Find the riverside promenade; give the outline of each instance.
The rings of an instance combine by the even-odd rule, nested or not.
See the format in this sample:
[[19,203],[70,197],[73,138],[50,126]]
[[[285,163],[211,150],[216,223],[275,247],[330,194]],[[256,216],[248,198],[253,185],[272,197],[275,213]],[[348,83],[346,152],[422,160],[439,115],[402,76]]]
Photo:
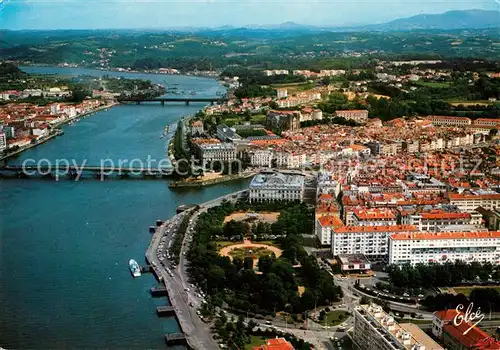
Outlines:
[[211,336],[210,326],[201,321],[196,313],[196,309],[188,305],[188,297],[181,280],[175,275],[170,277],[165,268],[157,258],[156,251],[161,239],[165,234],[168,226],[177,219],[181,221],[186,212],[175,215],[171,220],[162,224],[154,233],[149,247],[146,253],[146,260],[152,267],[156,275],[164,285],[167,291],[171,305],[175,311],[176,317],[179,323],[180,331],[184,333],[188,346],[193,349],[200,350],[220,349],[215,341]]
[[[220,349],[217,343],[212,337],[210,324],[204,323],[196,313],[196,306],[199,306],[198,300],[194,295],[194,291],[187,292],[188,282],[187,268],[188,262],[185,257],[185,254],[189,248],[189,244],[187,244],[187,236],[191,233],[187,232],[184,238],[182,246],[179,265],[174,269],[172,269],[173,277],[170,277],[165,267],[158,259],[156,253],[162,237],[166,236],[168,240],[172,240],[172,231],[177,231],[178,226],[173,223],[181,223],[183,218],[191,210],[187,210],[174,216],[157,228],[153,235],[149,246],[146,252],[146,259],[149,265],[154,269],[154,273],[165,287],[167,291],[171,305],[175,311],[181,330],[185,335],[186,341],[190,348],[198,350],[205,350]],[[204,203],[200,204],[200,210],[193,215],[189,227],[193,227],[199,214],[206,211],[209,208],[218,205],[224,200],[236,200],[245,194],[248,190],[244,190],[231,193]],[[194,308],[188,305],[193,302]]]

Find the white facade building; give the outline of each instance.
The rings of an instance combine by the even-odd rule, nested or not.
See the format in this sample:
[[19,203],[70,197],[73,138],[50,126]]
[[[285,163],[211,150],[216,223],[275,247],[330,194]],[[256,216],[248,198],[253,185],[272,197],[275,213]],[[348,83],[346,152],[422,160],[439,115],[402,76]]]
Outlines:
[[2,131],[0,131],[0,151],[2,151],[6,149],[7,147],[6,134]]
[[368,111],[366,110],[338,110],[335,112],[336,116],[345,118],[347,120],[352,120],[358,123],[366,123],[368,120]]
[[389,241],[389,264],[396,264],[438,263],[453,262],[457,260],[461,260],[469,263],[473,261],[477,261],[482,263],[489,262],[495,265],[500,264],[500,231],[484,232],[426,232],[396,233],[390,236]]
[[386,259],[388,255],[389,235],[400,232],[417,232],[417,227],[406,225],[394,225],[392,226],[347,226],[333,230],[331,237],[331,248],[333,255],[346,254],[363,254],[371,260],[376,260],[380,261]]
[[419,213],[402,215],[401,223],[409,225],[413,225],[417,227],[422,231],[438,231],[445,227],[448,227],[452,225],[473,225],[479,228],[482,222],[482,215],[479,213],[474,211],[470,213],[439,211],[433,211],[435,212]]
[[276,166],[279,168],[298,169],[302,167],[306,164],[307,159],[306,154],[296,154],[289,152],[276,152],[275,155],[276,162]]
[[221,162],[230,162],[237,159],[237,150],[236,146],[232,143],[219,143],[215,144],[202,144],[198,145],[200,158],[201,162],[204,164],[208,162],[220,161]]
[[482,192],[475,194],[462,194],[450,193],[449,196],[450,204],[458,207],[460,211],[471,213],[475,211],[479,206],[485,209],[492,210],[495,208],[500,207],[500,194],[495,192],[490,192]]
[[301,175],[289,174],[278,172],[271,173],[262,173],[255,176],[252,180],[249,186],[249,198],[250,202],[263,201],[292,201],[297,200],[302,201],[304,193],[304,176]]
[[277,97],[278,99],[287,98],[288,94],[288,90],[285,88],[278,88],[277,91]]
[[370,350],[374,349],[381,350],[442,350],[443,348],[436,343],[429,337],[419,330],[411,327],[404,327],[406,324],[398,324],[393,317],[383,311],[381,306],[374,304],[360,306],[354,308],[354,327],[353,340],[361,350]]
[[261,166],[270,167],[272,166],[273,152],[272,150],[262,149],[257,149],[249,151],[250,160],[250,164],[253,166]]
[[316,235],[321,245],[331,245],[331,241],[334,230],[338,229],[344,225],[342,221],[335,213],[330,215],[325,215],[320,217],[316,219],[315,228]]

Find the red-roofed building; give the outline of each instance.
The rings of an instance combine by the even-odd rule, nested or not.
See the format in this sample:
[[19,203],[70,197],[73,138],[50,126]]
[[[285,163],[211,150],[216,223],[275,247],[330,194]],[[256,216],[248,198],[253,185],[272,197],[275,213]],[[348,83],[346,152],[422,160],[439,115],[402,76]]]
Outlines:
[[[435,336],[443,341],[446,348],[452,350],[500,350],[500,342],[491,337],[477,326],[473,327],[471,323],[467,322],[462,322],[459,326],[455,326],[453,320],[458,314],[457,310],[451,309],[435,312],[433,318],[433,324],[432,331]],[[470,327],[471,329],[467,332]]]
[[356,122],[357,123],[366,123],[368,120],[368,111],[366,110],[337,110],[335,113],[337,117],[342,117],[346,119],[347,120],[352,120]]
[[336,213],[330,213],[327,215],[322,216],[316,219],[316,234],[319,240],[321,245],[330,245],[331,243],[332,233],[337,230],[343,227],[344,225],[338,214],[338,212]]
[[500,232],[496,231],[487,231],[485,229],[475,232],[401,232],[392,234],[389,239],[389,264],[409,264],[414,265],[420,263],[438,263],[453,262],[457,260],[465,261],[469,263],[473,261],[483,262],[489,262],[495,265],[500,264]]
[[370,261],[380,261],[386,259],[388,254],[388,238],[391,234],[401,232],[417,232],[417,227],[408,225],[393,225],[389,226],[344,226],[337,229],[333,229],[331,241],[332,252],[334,256],[341,254],[363,254],[367,256]]
[[272,338],[274,339],[270,339],[266,340],[266,344],[265,344],[261,346],[253,347],[253,350],[294,350],[294,348],[286,339],[282,338]]

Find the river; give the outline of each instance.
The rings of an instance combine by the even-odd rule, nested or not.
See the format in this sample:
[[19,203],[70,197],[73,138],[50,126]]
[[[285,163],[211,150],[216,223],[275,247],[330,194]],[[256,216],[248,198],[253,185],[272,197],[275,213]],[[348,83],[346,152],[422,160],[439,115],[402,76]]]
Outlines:
[[[87,178],[77,182],[66,179],[58,181],[46,179],[0,179],[0,201],[2,208],[0,223],[0,346],[8,348],[38,348],[42,349],[67,348],[165,348],[164,334],[179,330],[175,318],[157,318],[155,307],[168,301],[164,298],[152,299],[148,290],[157,283],[151,275],[144,275],[136,279],[132,278],[128,266],[128,259],[133,258],[142,263],[150,238],[148,228],[157,219],[166,219],[175,214],[176,205],[190,203],[200,203],[246,187],[249,182],[245,180],[203,188],[169,189],[167,180],[111,179],[103,181]],[[166,124],[174,125],[183,116],[201,109],[202,105],[165,105],[144,104],[139,106],[117,106],[84,119],[73,125],[64,126],[64,135],[23,153],[11,163],[19,163],[27,159],[57,159],[66,158],[95,163],[103,159],[146,159],[148,155],[157,159],[164,157],[166,140],[159,138]],[[184,91],[195,91],[198,95],[213,96],[222,89],[215,80],[195,77],[137,74],[130,76],[144,78],[163,84],[174,84]],[[80,74],[81,70],[39,67],[25,70],[45,73]],[[84,70],[85,74],[113,74],[128,76],[124,73]]]

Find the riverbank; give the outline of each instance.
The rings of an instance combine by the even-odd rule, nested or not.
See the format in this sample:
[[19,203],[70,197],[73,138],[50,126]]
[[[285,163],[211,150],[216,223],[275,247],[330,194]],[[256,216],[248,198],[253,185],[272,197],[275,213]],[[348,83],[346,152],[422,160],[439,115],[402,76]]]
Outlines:
[[[131,276],[128,261],[132,258],[144,265],[144,254],[152,237],[147,228],[159,218],[169,218],[175,215],[179,203],[201,203],[247,187],[247,180],[233,181],[226,184],[190,189],[170,189],[165,181],[52,181],[41,178],[17,179],[0,178],[0,200],[4,206],[4,220],[0,220],[0,230],[2,234],[2,263],[0,267],[0,304],[5,306],[0,314],[1,347],[14,349],[57,348],[166,349],[164,335],[181,331],[174,317],[157,317],[156,306],[168,304],[164,298],[151,298],[150,288],[159,284],[152,274],[146,273],[138,279]],[[116,165],[120,159],[144,159],[149,155],[154,159],[165,159],[168,138],[160,138],[167,123],[172,127],[184,116],[196,113],[200,106],[143,104],[131,106],[119,105],[88,119],[63,128],[65,135],[26,151],[8,163],[21,164],[27,159],[48,159],[53,163],[58,159],[74,159],[77,164],[99,164],[102,159],[112,159]],[[132,77],[175,86],[184,91],[196,91],[199,96],[213,96],[222,89],[215,80],[180,76],[138,75]],[[73,69],[37,69],[38,73],[69,75],[73,74],[104,75],[108,72]],[[110,73],[113,76],[129,76],[124,73]]]
[[101,106],[81,114],[79,114],[73,117],[67,118],[64,120],[60,122],[53,125],[53,127],[58,127],[69,123],[77,119],[80,119],[85,118],[95,113],[106,110],[120,104],[119,102],[112,102],[112,103]]
[[29,149],[33,148],[42,144],[58,136],[60,136],[64,134],[61,130],[59,130],[54,133],[48,136],[38,140],[34,143],[32,143],[29,145],[22,147],[15,151],[1,157],[0,156],[0,161],[3,161],[15,156]]
[[218,79],[220,76],[220,72],[214,71],[190,71],[184,72],[178,71],[178,73],[170,73],[164,72],[157,70],[138,70],[126,69],[118,67],[109,67],[105,68],[101,67],[70,65],[65,66],[60,64],[55,65],[47,64],[25,64],[27,63],[20,64],[17,62],[19,66],[30,67],[40,67],[42,68],[53,67],[69,69],[92,69],[102,71],[109,71],[123,73],[135,73],[156,75],[173,76],[193,76],[198,77]]
[[119,105],[118,101],[113,103],[98,107],[89,111],[75,116],[70,118],[65,119],[62,121],[53,125],[52,126],[53,133],[46,137],[44,137],[29,145],[22,147],[17,150],[0,157],[0,161],[6,160],[13,157],[18,155],[25,151],[40,145],[58,136],[62,136],[64,133],[61,129],[56,129],[63,125],[67,124],[77,119],[85,118],[95,113],[106,110],[114,106]]
[[189,178],[185,180],[177,181],[173,181],[169,183],[169,188],[195,187],[200,187],[213,185],[227,182],[240,179],[245,179],[256,175],[259,172],[251,172],[234,175],[224,175],[216,178],[204,179],[199,179]]

